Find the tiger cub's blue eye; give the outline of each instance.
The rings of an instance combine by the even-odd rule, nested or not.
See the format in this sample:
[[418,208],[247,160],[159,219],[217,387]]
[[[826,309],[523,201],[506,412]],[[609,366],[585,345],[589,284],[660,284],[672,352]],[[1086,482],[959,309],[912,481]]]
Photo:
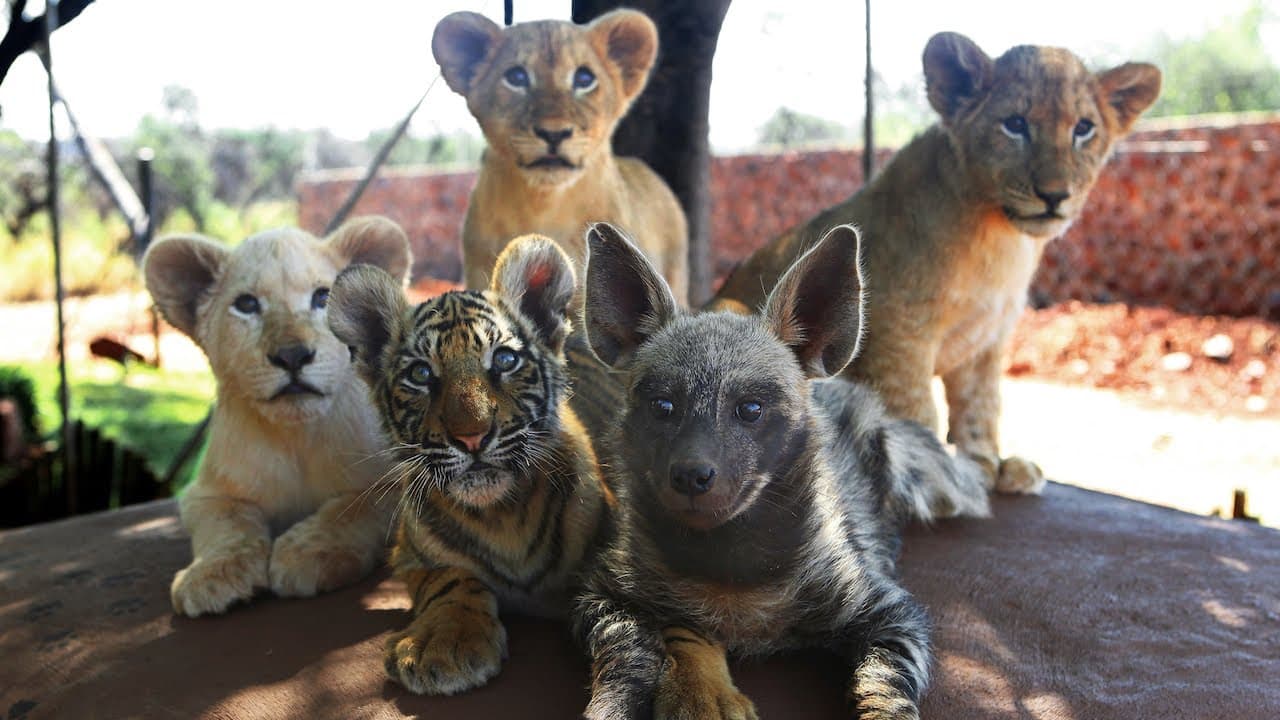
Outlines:
[[1027,121],[1022,115],[1011,115],[1002,121],[1003,128],[1008,134],[1025,137],[1029,135],[1029,129]]
[[508,348],[502,347],[494,351],[491,363],[492,368],[500,372],[507,372],[515,368],[519,361],[518,355],[512,350]]
[[424,386],[429,384],[432,380],[434,376],[430,366],[427,363],[419,361],[412,364],[408,371],[409,380],[414,384]]
[[326,307],[330,292],[328,288],[319,288],[312,293],[311,304],[312,309],[323,309]]

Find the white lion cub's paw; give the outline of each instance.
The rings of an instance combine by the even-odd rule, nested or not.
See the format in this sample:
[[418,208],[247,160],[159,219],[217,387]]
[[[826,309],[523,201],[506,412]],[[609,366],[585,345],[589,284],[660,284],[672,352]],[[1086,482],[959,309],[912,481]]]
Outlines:
[[373,567],[373,553],[334,542],[303,522],[276,538],[270,558],[270,587],[275,594],[284,597],[306,597],[348,585],[360,579]]
[[268,557],[265,548],[254,548],[197,558],[187,567],[176,574],[171,585],[171,599],[174,610],[179,614],[191,617],[225,612],[233,603],[251,598],[256,590],[267,586]]
[[1019,494],[1040,494],[1043,490],[1046,480],[1042,471],[1034,462],[1013,456],[1002,459],[995,483],[995,490],[1000,493]]

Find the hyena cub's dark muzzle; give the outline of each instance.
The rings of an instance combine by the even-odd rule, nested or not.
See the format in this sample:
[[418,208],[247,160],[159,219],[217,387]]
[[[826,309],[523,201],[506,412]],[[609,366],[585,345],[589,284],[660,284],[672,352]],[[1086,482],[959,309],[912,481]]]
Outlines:
[[704,530],[718,526],[731,517],[740,494],[735,463],[727,455],[726,449],[715,433],[712,423],[691,418],[672,440],[668,457],[666,478],[654,477],[658,499],[662,509],[688,527]]

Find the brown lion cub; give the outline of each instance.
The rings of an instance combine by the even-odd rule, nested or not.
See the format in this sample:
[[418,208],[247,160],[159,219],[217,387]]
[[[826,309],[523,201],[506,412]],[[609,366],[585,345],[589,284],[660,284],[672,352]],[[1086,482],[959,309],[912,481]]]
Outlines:
[[753,703],[738,692],[728,673],[724,652],[758,655],[795,647],[827,647],[847,662],[849,706],[863,720],[915,718],[929,670],[928,622],[922,609],[896,580],[895,564],[901,523],[910,518],[989,514],[980,469],[963,458],[950,458],[934,434],[910,421],[889,418],[871,390],[842,380],[821,380],[840,371],[858,353],[862,327],[857,233],[849,226],[836,227],[785,274],[769,297],[762,316],[721,313],[683,314],[654,268],[615,230],[602,224],[592,229],[586,283],[586,331],[601,361],[621,371],[627,398],[605,442],[609,481],[619,495],[619,528],[594,568],[574,610],[575,632],[592,657],[592,695],[585,717],[601,720],[664,718],[755,718]]
[[339,271],[352,263],[374,263],[402,283],[410,265],[409,241],[399,227],[382,217],[349,221],[323,242],[298,229],[270,230],[246,239],[233,250],[200,236],[172,236],[156,241],[142,262],[147,286],[164,317],[203,348],[217,381],[217,399],[210,427],[208,448],[196,480],[184,491],[179,503],[182,521],[192,538],[193,562],[175,575],[170,592],[175,612],[189,616],[220,612],[267,586],[280,596],[307,596],[352,582],[371,570],[385,548],[390,513],[364,495],[389,469],[381,454],[387,445],[363,382],[356,375],[348,349],[327,329],[325,317],[330,287]]
[[658,35],[652,20],[636,10],[615,10],[582,27],[561,20],[524,23],[504,29],[477,13],[458,12],[445,17],[435,29],[431,47],[448,85],[466,99],[488,142],[462,230],[464,281],[469,289],[484,289],[495,260],[510,238],[537,232],[556,240],[581,269],[585,256],[584,235],[588,222],[607,220],[631,229],[646,240],[641,249],[668,279],[682,304],[687,296],[687,228],[682,209],[666,184],[643,161],[613,156],[610,141],[616,125],[644,87],[657,53]]
[[729,276],[710,306],[742,310],[757,308],[785,270],[831,226],[852,222],[862,229],[868,290],[866,350],[843,374],[877,388],[891,412],[936,429],[937,415],[929,384],[935,374],[943,378],[949,410],[949,440],[986,467],[989,484],[1002,491],[1038,492],[1045,482],[1039,468],[1025,459],[1000,457],[997,439],[1002,348],[1025,305],[1028,286],[1047,242],[1063,232],[1079,212],[1112,147],[1159,94],[1161,74],[1153,65],[1132,62],[1094,75],[1068,50],[1019,45],[994,61],[962,34],[940,33],[929,40],[923,58],[929,99],[942,121],[904,147],[866,188],[758,250]]
[[498,259],[489,291],[452,291],[414,307],[407,306],[401,286],[375,267],[355,267],[343,273],[334,285],[329,317],[334,334],[355,348],[361,373],[368,382],[386,428],[397,443],[401,497],[399,532],[390,562],[412,596],[412,623],[386,643],[385,665],[390,677],[416,693],[452,694],[480,686],[496,675],[506,654],[506,633],[498,615],[499,605],[527,613],[564,615],[582,564],[607,531],[609,498],[588,436],[569,405],[564,346],[571,329],[567,310],[576,288],[570,261],[551,239],[529,236],[513,241]]

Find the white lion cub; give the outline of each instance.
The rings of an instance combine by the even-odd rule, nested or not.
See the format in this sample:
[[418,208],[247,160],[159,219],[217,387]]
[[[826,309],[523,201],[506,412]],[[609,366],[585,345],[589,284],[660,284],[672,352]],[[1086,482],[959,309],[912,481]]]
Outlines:
[[353,582],[372,569],[386,541],[389,512],[362,494],[387,473],[386,442],[365,386],[353,370],[350,352],[326,327],[328,289],[339,271],[355,262],[375,265],[403,281],[411,261],[407,237],[397,225],[381,217],[351,220],[323,242],[298,229],[275,229],[250,237],[233,250],[200,236],[173,236],[158,240],[145,256],[143,266],[147,286],[164,317],[204,349],[218,384],[207,452],[198,476],[180,498],[181,519],[192,538],[194,560],[174,577],[170,595],[176,612],[191,617],[218,612],[268,586],[279,596],[308,596]]

